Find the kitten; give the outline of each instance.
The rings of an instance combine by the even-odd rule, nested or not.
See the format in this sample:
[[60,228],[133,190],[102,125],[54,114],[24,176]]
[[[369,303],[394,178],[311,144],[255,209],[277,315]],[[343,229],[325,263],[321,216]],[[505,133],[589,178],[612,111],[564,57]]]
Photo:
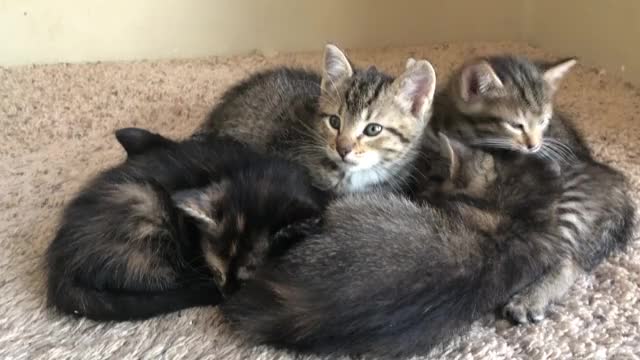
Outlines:
[[223,313],[237,331],[257,342],[309,352],[332,355],[343,354],[358,355],[369,354],[387,358],[424,353],[462,330],[479,317],[496,309],[529,284],[541,278],[546,271],[570,256],[571,247],[556,238],[556,220],[553,214],[562,187],[558,171],[540,159],[512,154],[493,154],[469,147],[440,135],[442,156],[449,160],[445,180],[439,183],[444,189],[413,202],[394,193],[354,194],[340,198],[327,207],[324,225],[312,231],[281,258],[272,261],[227,302],[221,305]]
[[[575,58],[567,59],[551,65],[536,65],[525,58],[512,56],[496,56],[485,58],[475,59],[463,65],[453,76],[443,91],[439,91],[434,102],[434,115],[429,129],[434,133],[444,132],[450,137],[471,145],[512,150],[524,153],[540,153],[555,158],[560,156],[565,157],[565,147],[555,148],[558,142],[580,152],[586,151],[586,147],[579,137],[573,125],[563,118],[554,117],[553,106],[553,97],[558,88],[563,77],[576,63]],[[561,128],[567,128],[567,137],[559,138],[544,137],[545,132],[551,124]]]
[[66,208],[57,234],[47,251],[48,273],[48,303],[63,312],[100,320],[126,320],[141,319],[190,307],[217,304],[226,293],[233,290],[238,278],[250,276],[252,270],[269,256],[287,248],[297,235],[293,225],[318,216],[322,201],[322,194],[312,187],[305,169],[284,160],[260,155],[235,141],[214,138],[176,142],[141,129],[119,129],[115,135],[128,154],[125,162],[103,172],[87,184]]
[[[434,105],[434,115],[428,132],[430,140],[439,133],[444,133],[470,145],[490,149],[501,149],[541,158],[560,169],[564,189],[560,199],[560,210],[556,213],[559,228],[572,251],[572,256],[548,271],[548,275],[515,297],[505,309],[505,313],[518,323],[542,320],[548,303],[560,299],[580,274],[590,270],[608,256],[612,249],[628,242],[632,231],[635,208],[628,195],[628,185],[623,175],[614,169],[597,162],[580,134],[569,120],[553,111],[553,98],[562,78],[576,63],[576,59],[567,59],[554,64],[535,64],[524,58],[509,56],[497,56],[469,61],[455,73],[445,90],[438,93]],[[422,158],[416,168],[428,178],[441,171],[438,167],[438,155],[429,142],[425,140]]]
[[365,70],[354,68],[343,52],[332,44],[325,47],[323,75],[298,69],[280,68],[254,74],[226,92],[199,131],[230,136],[263,152],[276,152],[305,165],[309,170],[316,185],[325,190],[332,190],[339,194],[362,191],[382,186],[397,190],[405,185],[425,127],[430,117],[436,79],[433,67],[425,60],[415,61],[396,80],[372,67]]
[[521,324],[543,321],[549,304],[561,299],[580,276],[591,271],[616,250],[624,249],[632,239],[636,208],[628,193],[629,186],[624,175],[609,166],[594,162],[579,162],[562,172],[561,180],[563,185],[555,213],[560,239],[570,251],[570,256],[546,271],[546,275],[515,296],[503,310],[504,315]]

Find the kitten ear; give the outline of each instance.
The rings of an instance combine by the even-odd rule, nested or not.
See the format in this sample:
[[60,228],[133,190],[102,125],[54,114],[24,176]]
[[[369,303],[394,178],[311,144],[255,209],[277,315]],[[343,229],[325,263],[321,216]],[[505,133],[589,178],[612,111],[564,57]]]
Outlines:
[[215,215],[215,206],[222,197],[224,193],[223,186],[218,183],[214,183],[204,188],[189,189],[178,191],[172,195],[172,199],[175,205],[184,213],[197,221],[199,226],[209,230],[217,228],[218,224]]
[[570,58],[561,61],[549,67],[544,71],[543,78],[549,85],[553,91],[557,90],[562,79],[575,64],[577,64],[577,58]]
[[405,69],[408,69],[413,66],[416,62],[417,61],[413,58],[408,58],[405,66]]
[[407,70],[394,81],[393,86],[395,89],[395,101],[404,111],[409,112],[418,119],[422,120],[431,108],[435,91],[436,77],[435,71],[430,63],[425,60],[413,60],[410,65],[407,61]]
[[488,62],[484,60],[465,66],[461,73],[459,81],[460,91],[461,98],[466,102],[473,101],[481,97],[498,95],[504,85]]
[[452,180],[456,179],[459,175],[462,164],[469,151],[468,147],[458,141],[448,138],[444,133],[440,132],[439,135],[440,154],[449,164],[449,179]]
[[182,190],[172,194],[172,198],[175,205],[185,214],[195,221],[197,226],[204,235],[201,240],[201,244],[204,254],[205,260],[214,274],[214,279],[219,286],[223,287],[226,283],[229,264],[227,257],[220,255],[217,243],[217,237],[221,235],[222,227],[216,216],[216,208],[224,194],[226,183],[212,183],[206,187],[193,189]]
[[117,140],[127,153],[128,156],[131,156],[143,153],[153,148],[171,144],[173,143],[173,141],[160,135],[141,128],[129,127],[131,128],[122,128],[115,131],[115,136]]
[[336,86],[353,75],[353,69],[346,55],[337,47],[331,44],[327,44],[325,47],[324,58],[324,69],[321,84],[322,90],[327,91],[335,91]]

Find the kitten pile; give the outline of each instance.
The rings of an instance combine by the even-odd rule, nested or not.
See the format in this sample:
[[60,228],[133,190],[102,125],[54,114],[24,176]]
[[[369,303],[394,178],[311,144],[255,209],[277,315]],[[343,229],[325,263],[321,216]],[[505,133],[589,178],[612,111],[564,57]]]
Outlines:
[[428,61],[408,59],[405,72],[395,79],[373,67],[357,69],[336,46],[326,46],[323,74],[286,68],[257,73],[228,91],[193,138],[177,142],[141,129],[120,129],[115,136],[129,155],[124,163],[97,176],[68,206],[59,231],[49,249],[49,303],[63,312],[100,320],[140,319],[193,306],[219,304],[231,327],[250,340],[309,353],[396,356],[423,353],[461,331],[480,316],[497,309],[517,323],[541,321],[548,303],[559,300],[580,273],[590,270],[629,241],[634,211],[623,174],[593,159],[588,147],[567,119],[553,112],[552,99],[560,81],[575,63],[572,58],[552,64],[538,64],[513,56],[474,59],[463,65],[449,83],[436,93],[436,73]]

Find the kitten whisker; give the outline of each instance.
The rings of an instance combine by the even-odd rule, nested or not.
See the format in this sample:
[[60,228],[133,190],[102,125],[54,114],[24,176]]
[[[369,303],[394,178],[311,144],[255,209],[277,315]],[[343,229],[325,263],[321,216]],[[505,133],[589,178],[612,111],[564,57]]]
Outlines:
[[573,154],[568,153],[560,148],[558,148],[549,143],[543,145],[540,151],[547,151],[548,154],[551,155],[556,159],[566,164],[574,163],[577,160]]
[[472,146],[484,147],[488,147],[500,149],[513,150],[515,149],[514,145],[508,140],[504,139],[494,138],[489,138],[487,139],[477,139],[470,142]]
[[541,150],[537,152],[533,155],[543,159],[549,161],[553,163],[556,163],[557,161],[555,158],[546,153],[544,149],[539,149]]
[[535,154],[540,154],[541,156],[545,156],[546,158],[551,160],[555,162],[564,162],[563,158],[549,147],[544,146]]
[[551,138],[545,138],[543,142],[543,147],[547,147],[557,152],[562,153],[568,162],[573,162],[577,161],[577,157],[571,148],[565,144],[555,139]]

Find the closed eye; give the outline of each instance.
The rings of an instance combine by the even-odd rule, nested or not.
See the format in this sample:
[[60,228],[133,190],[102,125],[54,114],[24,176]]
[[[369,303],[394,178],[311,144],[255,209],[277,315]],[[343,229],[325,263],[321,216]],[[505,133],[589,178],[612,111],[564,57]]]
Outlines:
[[524,125],[520,123],[508,122],[507,121],[507,125],[513,129],[517,131],[522,132],[524,131]]

